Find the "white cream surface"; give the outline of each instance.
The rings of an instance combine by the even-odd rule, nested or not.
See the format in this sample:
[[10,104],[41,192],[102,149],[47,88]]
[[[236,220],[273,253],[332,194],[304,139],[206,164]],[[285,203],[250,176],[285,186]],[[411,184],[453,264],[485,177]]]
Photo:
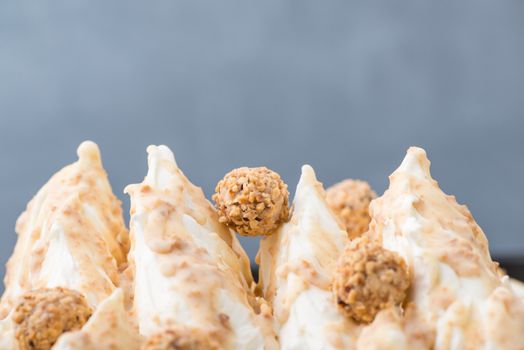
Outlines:
[[345,331],[341,329],[330,330],[330,327],[336,327],[336,323],[344,323],[340,318],[341,316],[336,308],[333,307],[334,304],[332,295],[319,288],[312,286],[298,295],[291,307],[288,319],[282,326],[280,333],[280,344],[282,349],[315,349],[324,350],[341,348],[335,344],[331,343],[330,338],[335,338],[339,335],[329,334],[332,332]]
[[138,222],[133,224],[133,254],[135,273],[134,294],[135,306],[140,332],[144,335],[150,335],[158,331],[160,326],[165,322],[169,322],[172,318],[174,313],[190,325],[194,324],[192,313],[188,306],[180,296],[176,288],[172,288],[173,284],[177,282],[172,278],[166,278],[162,273],[158,265],[160,263],[153,252],[146,245],[142,228],[137,219],[132,219]]
[[260,286],[265,297],[273,303],[275,317],[280,326],[279,337],[281,350],[316,349],[347,349],[354,346],[354,338],[358,328],[353,322],[349,321],[339,312],[330,289],[331,280],[339,256],[348,240],[346,232],[342,230],[324,200],[324,190],[318,181],[312,168],[306,165],[302,169],[302,174],[295,195],[291,220],[284,224],[277,233],[262,240],[259,253],[261,276]]
[[509,281],[509,283],[514,293],[517,295],[522,299],[524,299],[524,283],[521,281],[514,279],[510,278]]
[[10,315],[9,316],[0,321],[0,350],[18,350],[19,348],[18,344],[15,337],[15,330],[13,322]]
[[[260,328],[253,324],[253,311],[249,306],[239,302],[227,289],[220,289],[217,294],[217,311],[222,314],[228,315],[232,327],[235,331],[232,348],[235,349],[265,349],[265,342],[264,335]],[[273,347],[275,344],[271,344]]]
[[116,289],[108,298],[102,301],[94,313],[80,331],[66,333],[62,335],[52,349],[55,350],[115,350],[119,349],[134,350],[139,350],[142,339],[133,325],[124,307],[124,298],[122,289]]
[[[46,287],[51,288],[59,286],[66,286],[71,289],[76,289],[80,287],[81,281],[79,278],[78,267],[68,245],[66,234],[60,224],[56,223],[51,228],[49,232],[49,236],[37,244],[47,245],[47,250],[40,271],[39,279]],[[88,300],[91,305],[96,305],[96,300]]]

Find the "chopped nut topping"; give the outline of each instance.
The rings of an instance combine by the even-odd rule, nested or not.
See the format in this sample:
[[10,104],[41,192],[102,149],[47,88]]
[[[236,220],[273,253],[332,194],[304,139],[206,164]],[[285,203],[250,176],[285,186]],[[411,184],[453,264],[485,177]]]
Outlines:
[[216,342],[210,339],[209,335],[197,329],[186,327],[172,327],[150,336],[142,346],[141,350],[219,350],[220,348]]
[[358,322],[370,323],[380,310],[402,303],[409,287],[410,281],[405,262],[397,253],[384,249],[378,244],[369,240],[366,235],[349,242],[339,260],[332,287],[338,304],[345,314]]
[[341,222],[348,233],[349,238],[354,239],[367,231],[371,219],[368,210],[370,202],[376,197],[376,193],[371,188],[366,181],[347,179],[328,188],[326,192],[326,200],[329,206]]
[[51,349],[59,337],[66,332],[80,329],[87,321],[91,315],[92,311],[83,295],[75,291],[59,287],[55,288],[34,290],[24,294],[16,307],[12,317],[15,324],[15,336],[19,344],[20,350],[46,350]]
[[281,223],[287,220],[289,215],[287,185],[283,182],[278,174],[265,167],[253,168],[242,167],[234,170],[227,174],[217,185],[213,198],[217,208],[220,222],[224,223],[239,233],[246,236],[269,235],[273,233]]

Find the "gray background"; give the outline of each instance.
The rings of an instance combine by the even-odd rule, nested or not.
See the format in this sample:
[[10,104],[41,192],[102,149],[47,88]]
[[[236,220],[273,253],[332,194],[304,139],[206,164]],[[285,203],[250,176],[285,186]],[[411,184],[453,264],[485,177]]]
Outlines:
[[[103,1],[72,0],[48,2],[0,1],[0,232],[0,265],[6,261],[15,241],[14,222],[26,203],[53,172],[75,159],[76,145],[86,138],[99,142],[112,184],[128,211],[128,200],[122,193],[124,185],[142,180],[146,170],[145,147],[152,143],[165,143],[174,149],[179,163],[188,176],[209,195],[218,179],[231,168],[243,165],[266,165],[281,173],[294,191],[301,164],[308,162],[316,168],[318,177],[327,185],[347,177],[365,178],[381,193],[387,187],[387,176],[398,166],[408,145],[425,146],[433,163],[432,172],[446,192],[456,194],[460,202],[467,203],[488,236],[494,256],[523,256],[524,164],[524,1],[507,1],[298,1]],[[252,255],[258,246],[255,239],[242,240]]]

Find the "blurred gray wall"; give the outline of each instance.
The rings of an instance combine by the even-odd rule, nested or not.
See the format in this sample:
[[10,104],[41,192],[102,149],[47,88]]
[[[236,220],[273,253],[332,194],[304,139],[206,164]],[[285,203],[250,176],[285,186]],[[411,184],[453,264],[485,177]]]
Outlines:
[[[311,163],[326,186],[346,177],[367,178],[380,194],[387,186],[387,176],[398,166],[408,145],[425,146],[433,163],[432,172],[446,192],[456,194],[459,201],[468,205],[488,236],[495,256],[524,254],[523,218],[524,212],[524,1],[373,1],[369,2],[299,1],[105,1],[69,0],[49,2],[0,1],[0,224],[0,265],[6,261],[15,242],[14,223],[27,202],[51,174],[75,159],[75,148],[84,138],[99,142],[114,190],[128,208],[128,199],[121,193],[126,184],[141,181],[146,171],[145,147],[152,143],[166,143],[175,151],[179,164],[190,178],[209,194],[226,171],[241,165],[266,165],[278,171],[294,190],[302,163]],[[258,247],[255,239],[242,240],[252,256]]]

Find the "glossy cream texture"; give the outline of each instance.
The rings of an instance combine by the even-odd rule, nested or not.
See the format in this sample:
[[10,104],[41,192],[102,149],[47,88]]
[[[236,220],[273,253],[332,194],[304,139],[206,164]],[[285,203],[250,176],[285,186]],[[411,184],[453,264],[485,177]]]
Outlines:
[[510,278],[509,282],[514,293],[518,295],[521,299],[524,299],[524,283],[521,281],[514,279],[512,279]]
[[135,350],[139,350],[142,339],[138,334],[136,327],[132,324],[124,306],[124,295],[122,289],[116,289],[108,298],[102,301],[94,313],[80,331],[66,333],[60,337],[56,344],[53,346],[53,350],[114,350],[118,349]]
[[276,345],[272,328],[270,310],[262,305],[260,314],[255,312],[259,305],[250,290],[252,282],[248,259],[233,233],[218,222],[217,214],[200,189],[191,184],[178,167],[170,150],[164,146],[150,146],[148,159],[149,171],[143,183],[126,187],[126,191],[131,196],[131,238],[130,265],[134,272],[134,305],[140,333],[147,337],[172,325],[183,325],[201,329],[223,345],[225,349],[273,349]]
[[19,350],[18,344],[15,337],[15,327],[13,322],[10,316],[9,316],[0,321],[0,350]]
[[383,196],[373,202],[370,207],[371,218],[370,233],[380,240],[385,248],[397,252],[406,260],[413,278],[409,301],[413,302],[419,313],[421,322],[429,324],[433,333],[435,349],[524,349],[524,305],[510,287],[508,279],[499,277],[495,263],[491,260],[486,237],[465,206],[457,204],[454,197],[444,194],[432,178],[429,171],[430,162],[421,148],[410,148],[402,164],[390,177],[390,186]]
[[14,251],[7,265],[7,272],[5,280],[5,292],[0,303],[0,319],[7,315],[18,297],[26,291],[33,289],[59,286],[76,290],[85,295],[90,305],[94,307],[111,294],[118,279],[118,268],[125,260],[129,244],[119,202],[113,194],[102,164],[98,147],[92,142],[86,141],[78,147],[78,161],[62,169],[47,182],[27,206],[27,210],[18,219],[16,227],[18,238]]
[[260,288],[265,298],[273,304],[275,317],[280,329],[279,334],[280,345],[282,350],[303,349],[354,349],[358,327],[339,312],[330,289],[330,285],[338,257],[348,240],[346,232],[340,227],[324,201],[324,190],[316,178],[313,169],[305,164],[296,191],[291,219],[286,223],[273,235],[262,240],[258,257],[260,265]]

